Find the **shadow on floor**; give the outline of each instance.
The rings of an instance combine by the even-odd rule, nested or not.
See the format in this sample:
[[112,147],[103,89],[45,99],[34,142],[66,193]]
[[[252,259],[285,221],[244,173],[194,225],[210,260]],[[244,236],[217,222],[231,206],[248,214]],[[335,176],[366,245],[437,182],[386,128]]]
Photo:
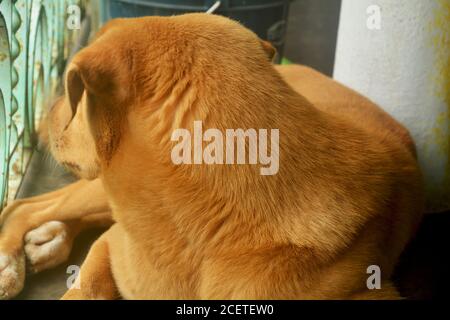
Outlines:
[[422,299],[441,299],[449,297],[449,292],[450,282],[447,275],[450,269],[449,256],[449,238],[448,233],[450,229],[450,212],[426,215],[416,236],[410,243],[402,256],[394,276],[394,280],[401,292],[402,296],[415,300]]

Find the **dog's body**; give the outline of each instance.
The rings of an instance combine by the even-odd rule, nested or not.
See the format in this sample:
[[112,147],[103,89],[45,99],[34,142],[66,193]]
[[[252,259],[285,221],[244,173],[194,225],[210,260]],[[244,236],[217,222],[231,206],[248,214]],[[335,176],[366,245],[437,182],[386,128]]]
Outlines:
[[[41,228],[28,233],[26,252],[37,271],[62,261],[62,256],[39,255],[39,245],[54,238],[38,236],[48,221],[57,220],[69,223],[59,227],[67,236],[64,258],[77,231],[93,225],[115,223],[93,246],[81,270],[81,289],[71,288],[64,298],[199,299],[302,299],[397,298],[398,294],[388,281],[400,254],[419,222],[423,206],[421,178],[414,152],[414,144],[405,129],[367,99],[309,68],[298,66],[277,67],[279,74],[270,63],[271,47],[234,22],[215,16],[193,14],[178,17],[115,20],[104,27],[95,41],[75,57],[68,70],[66,86],[67,96],[51,111],[49,119],[51,149],[57,160],[69,166],[83,178],[97,179],[91,182],[82,181],[51,194],[11,204],[5,211],[0,239],[0,290],[12,295],[21,289],[20,259],[23,235],[34,228]],[[256,165],[175,165],[170,161],[172,131],[177,128],[192,128],[193,120],[202,120],[206,128],[244,128],[280,129],[280,169],[275,176],[261,176]],[[381,268],[381,290],[368,290],[367,285],[367,268],[373,264]],[[16,263],[16,280],[4,269],[14,269],[12,261]],[[2,255],[11,262],[2,270]]]

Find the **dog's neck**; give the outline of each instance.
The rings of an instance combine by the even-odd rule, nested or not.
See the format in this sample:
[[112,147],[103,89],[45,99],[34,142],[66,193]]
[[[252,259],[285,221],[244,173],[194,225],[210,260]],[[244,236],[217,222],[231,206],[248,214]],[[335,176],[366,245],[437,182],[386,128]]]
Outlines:
[[[128,136],[127,142],[120,144],[128,149],[119,148],[114,160],[107,169],[103,179],[112,204],[115,219],[123,225],[131,234],[144,240],[148,238],[148,226],[157,223],[164,223],[180,236],[195,242],[210,243],[214,241],[241,241],[226,238],[227,234],[241,235],[248,245],[254,239],[267,239],[267,243],[289,241],[280,237],[287,233],[278,231],[290,220],[289,214],[299,214],[293,208],[299,209],[302,204],[297,193],[302,190],[309,193],[314,182],[316,159],[325,151],[320,149],[326,139],[331,139],[330,127],[327,119],[302,97],[288,90],[289,95],[282,100],[290,106],[274,105],[270,102],[264,107],[276,109],[271,112],[274,118],[264,117],[263,121],[269,121],[268,128],[277,128],[280,132],[280,171],[274,176],[261,176],[257,166],[245,165],[185,165],[177,166],[168,161],[160,162],[163,157],[170,159],[170,148],[157,148],[160,152],[150,151],[144,137]],[[298,203],[286,203],[285,199],[298,199]],[[326,144],[333,145],[331,140]]]

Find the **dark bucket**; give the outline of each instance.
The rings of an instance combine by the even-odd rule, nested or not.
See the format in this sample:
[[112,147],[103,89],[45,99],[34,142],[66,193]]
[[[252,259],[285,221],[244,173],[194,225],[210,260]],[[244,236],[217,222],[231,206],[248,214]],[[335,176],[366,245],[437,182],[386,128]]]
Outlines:
[[[214,13],[229,17],[240,22],[247,27],[255,32],[261,38],[270,41],[277,49],[279,58],[283,56],[283,51],[288,15],[290,0],[228,0],[224,1],[220,1],[220,5]],[[106,0],[104,16],[106,20],[118,17],[130,17],[156,15],[161,16],[176,15],[191,12],[205,12],[213,6],[217,1],[213,0]]]

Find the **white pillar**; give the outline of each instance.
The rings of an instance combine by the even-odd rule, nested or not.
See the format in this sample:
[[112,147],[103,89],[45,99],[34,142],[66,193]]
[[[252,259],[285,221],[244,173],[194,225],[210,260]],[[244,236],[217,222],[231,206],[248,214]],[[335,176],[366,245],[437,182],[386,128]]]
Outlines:
[[427,191],[427,207],[429,211],[440,211],[450,209],[450,45],[450,0],[342,0],[341,12],[335,63],[334,78],[368,97],[387,111],[408,128],[412,134],[418,148],[419,160],[424,172]]

